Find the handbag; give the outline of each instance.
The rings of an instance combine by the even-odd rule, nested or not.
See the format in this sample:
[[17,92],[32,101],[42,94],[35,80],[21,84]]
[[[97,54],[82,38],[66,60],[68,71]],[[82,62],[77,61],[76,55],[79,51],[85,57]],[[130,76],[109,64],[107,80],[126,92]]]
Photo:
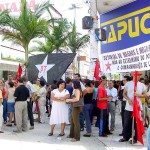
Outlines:
[[72,103],[72,107],[83,107],[84,105],[84,97],[80,97],[79,101],[75,102]]

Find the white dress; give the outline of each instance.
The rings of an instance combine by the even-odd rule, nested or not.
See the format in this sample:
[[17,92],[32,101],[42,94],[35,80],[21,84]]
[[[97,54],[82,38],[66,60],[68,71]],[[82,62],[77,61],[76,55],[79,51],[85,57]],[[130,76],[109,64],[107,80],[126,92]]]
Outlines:
[[[52,108],[51,113],[50,120],[49,124],[51,125],[56,124],[67,123],[67,124],[69,123],[68,116],[68,104],[67,106],[66,102],[61,102],[53,101],[52,104]],[[58,91],[58,89],[56,89],[52,91],[55,97],[60,98],[65,96],[69,94],[68,90],[65,89],[61,92]]]

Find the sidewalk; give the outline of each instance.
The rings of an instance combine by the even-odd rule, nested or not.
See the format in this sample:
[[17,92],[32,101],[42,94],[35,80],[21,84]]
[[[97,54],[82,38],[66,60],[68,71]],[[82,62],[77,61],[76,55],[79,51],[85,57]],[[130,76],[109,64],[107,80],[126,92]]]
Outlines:
[[53,136],[49,137],[48,135],[50,127],[49,126],[48,121],[49,123],[49,118],[47,118],[47,122],[44,124],[40,124],[35,122],[35,129],[27,132],[18,133],[18,134],[12,132],[15,128],[15,126],[11,127],[6,127],[4,124],[3,129],[5,133],[1,134],[0,135],[0,147],[5,149],[6,150],[11,150],[9,149],[16,150],[48,150],[46,149],[55,150],[121,150],[135,150],[139,149],[143,150],[147,150],[147,147],[146,138],[144,135],[145,146],[143,146],[139,143],[136,144],[132,146],[129,142],[119,143],[118,141],[121,137],[118,136],[121,130],[121,125],[119,113],[117,113],[116,116],[116,129],[113,134],[106,138],[100,137],[98,135],[98,128],[94,127],[93,128],[93,133],[92,137],[88,138],[82,136],[86,132],[81,132],[81,141],[73,143],[69,140],[71,139],[66,138],[69,132],[70,126],[66,126],[66,127],[65,131],[66,135],[60,139],[61,138],[57,138],[57,137],[60,132],[60,126],[56,126],[56,128]]

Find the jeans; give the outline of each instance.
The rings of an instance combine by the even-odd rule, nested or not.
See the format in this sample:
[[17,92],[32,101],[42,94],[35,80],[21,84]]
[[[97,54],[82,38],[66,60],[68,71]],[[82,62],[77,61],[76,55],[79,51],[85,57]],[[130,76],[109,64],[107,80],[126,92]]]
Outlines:
[[86,129],[87,133],[91,133],[92,132],[91,127],[91,117],[93,108],[93,104],[85,104],[83,108],[83,111],[86,123]]
[[72,109],[71,104],[68,104],[68,119],[70,123],[71,121],[71,113]]
[[80,128],[84,128],[84,121],[83,108],[82,111],[81,110],[79,118],[80,120]]
[[7,122],[7,100],[5,98],[3,101],[3,116],[4,122]]
[[101,135],[106,134],[107,130],[107,118],[108,120],[107,115],[107,109],[99,109],[99,136],[103,136]]

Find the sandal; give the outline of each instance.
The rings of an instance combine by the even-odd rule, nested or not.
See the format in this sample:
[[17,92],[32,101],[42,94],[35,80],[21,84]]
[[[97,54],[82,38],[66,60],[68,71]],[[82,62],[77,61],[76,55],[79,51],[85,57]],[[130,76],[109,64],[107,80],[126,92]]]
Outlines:
[[85,134],[82,136],[86,137],[90,137],[92,135],[90,134]]
[[124,138],[123,138],[118,141],[120,142],[124,142],[129,141]]
[[52,136],[53,134],[54,133],[49,133],[48,136]]
[[65,134],[66,133],[61,134],[61,133],[57,136],[64,136]]
[[132,144],[132,141],[133,141],[133,144],[137,143],[137,141],[133,139],[133,140],[128,141],[130,142],[128,143]]

